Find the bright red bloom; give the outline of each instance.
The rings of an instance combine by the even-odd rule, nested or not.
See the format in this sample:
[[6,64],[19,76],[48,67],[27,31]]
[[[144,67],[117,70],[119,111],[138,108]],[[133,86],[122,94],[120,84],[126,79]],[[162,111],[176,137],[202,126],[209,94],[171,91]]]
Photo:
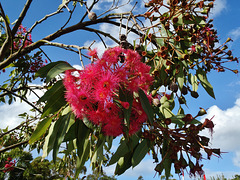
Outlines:
[[[141,62],[141,56],[136,52],[132,50],[126,50],[119,47],[115,47],[105,51],[101,59],[96,56],[96,61],[92,64],[88,65],[84,70],[69,70],[65,72],[64,84],[66,88],[66,99],[70,104],[76,116],[81,119],[85,117],[94,124],[101,126],[103,133],[110,136],[117,136],[124,133],[123,131],[124,123],[123,118],[124,120],[123,108],[129,110],[130,106],[129,102],[124,102],[119,99],[119,89],[123,89],[132,94],[140,88],[146,92],[150,85],[152,84],[153,80],[149,73],[150,67]],[[134,97],[133,100],[129,125],[129,134],[131,135],[138,131],[143,123],[147,120],[147,116],[141,106],[140,100]],[[89,55],[95,56],[96,52],[89,52]]]
[[97,50],[94,48],[93,50],[89,50],[88,55],[93,57],[94,58],[98,58]]
[[196,52],[196,48],[195,45],[192,45],[191,47],[191,51],[194,52]]

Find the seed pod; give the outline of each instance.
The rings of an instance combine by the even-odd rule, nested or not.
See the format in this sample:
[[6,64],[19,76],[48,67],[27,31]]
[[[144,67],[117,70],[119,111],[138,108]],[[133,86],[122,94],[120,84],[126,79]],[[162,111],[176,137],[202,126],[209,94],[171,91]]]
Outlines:
[[184,96],[185,95],[188,93],[187,87],[185,86],[183,86],[181,92]]
[[193,91],[191,91],[191,96],[195,98],[198,98],[199,96],[197,92]]
[[170,118],[166,118],[164,121],[164,122],[166,125],[170,125],[171,123],[171,119]]
[[190,114],[186,114],[184,118],[182,118],[183,121],[187,123],[192,121],[193,119],[192,115]]
[[158,98],[154,98],[153,101],[153,105],[157,106],[158,108],[160,105],[160,100]]
[[206,110],[202,108],[201,108],[197,115],[198,116],[202,116],[206,114],[207,114]]
[[174,82],[173,81],[170,85],[170,87],[169,87],[171,91],[176,92],[178,91],[178,85]]
[[97,17],[96,13],[92,12],[89,12],[88,14],[88,18],[92,21],[96,20],[97,18]]
[[177,23],[178,21],[178,17],[175,17],[172,19],[173,23]]
[[127,38],[125,34],[121,34],[119,37],[120,41],[126,41]]

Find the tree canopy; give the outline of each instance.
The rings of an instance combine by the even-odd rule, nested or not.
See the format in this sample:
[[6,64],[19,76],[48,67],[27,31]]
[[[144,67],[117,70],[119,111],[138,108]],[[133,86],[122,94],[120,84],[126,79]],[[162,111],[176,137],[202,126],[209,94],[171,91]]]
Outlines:
[[[221,153],[220,147],[212,148],[209,143],[210,138],[199,133],[207,128],[212,133],[214,124],[210,116],[200,123],[199,118],[207,113],[204,107],[200,107],[198,114],[187,112],[188,100],[202,98],[198,91],[199,85],[206,91],[210,98],[215,98],[214,90],[208,79],[209,72],[216,71],[220,72],[231,71],[237,74],[238,69],[231,69],[228,65],[234,63],[238,63],[238,59],[233,56],[227,45],[232,40],[228,38],[225,43],[220,45],[217,33],[212,24],[213,20],[209,18],[209,13],[214,5],[214,0],[150,0],[143,4],[137,1],[118,1],[108,2],[96,0],[91,1],[77,0],[64,0],[57,6],[55,11],[46,15],[27,28],[23,23],[31,8],[32,0],[27,0],[18,18],[14,22],[10,22],[8,14],[0,2],[0,67],[1,73],[10,75],[0,83],[0,103],[12,103],[18,99],[32,107],[31,112],[23,112],[20,116],[25,120],[14,129],[2,129],[0,136],[2,171],[11,174],[18,170],[15,162],[11,160],[5,163],[9,150],[16,148],[42,151],[42,158],[35,158],[31,163],[32,168],[29,173],[37,173],[46,180],[53,173],[48,170],[49,160],[42,160],[51,154],[53,162],[62,166],[56,169],[55,175],[78,179],[86,164],[89,160],[94,173],[103,174],[100,179],[104,179],[103,168],[115,164],[115,175],[121,175],[128,169],[137,166],[147,154],[151,154],[156,172],[160,175],[164,175],[168,180],[172,169],[181,176],[183,172],[189,172],[190,176],[204,175],[204,169],[201,161],[205,153],[208,159],[213,155],[220,157]],[[81,38],[90,33],[103,45],[104,50],[93,48],[96,41],[85,43],[74,44],[61,42],[61,38],[75,33]],[[57,30],[38,40],[31,36],[36,28],[56,17],[60,17],[60,24],[52,24]],[[53,52],[55,47],[79,56],[78,68],[69,59],[59,60],[47,55],[51,48]],[[104,31],[103,25],[118,30],[116,34]],[[117,137],[121,138],[116,150],[112,151],[112,144],[116,141]],[[30,102],[29,93],[34,94],[38,99],[34,102]],[[37,90],[44,92],[42,96],[38,95]],[[74,37],[67,42],[75,41]]]

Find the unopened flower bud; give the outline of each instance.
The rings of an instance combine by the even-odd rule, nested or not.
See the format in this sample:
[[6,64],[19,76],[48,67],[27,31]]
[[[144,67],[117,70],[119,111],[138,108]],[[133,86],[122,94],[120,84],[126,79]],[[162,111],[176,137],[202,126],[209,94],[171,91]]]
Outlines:
[[153,101],[153,105],[158,106],[160,106],[160,100],[158,98],[154,98]]
[[92,12],[89,12],[88,14],[88,18],[92,21],[96,20],[97,18],[97,17],[96,13]]

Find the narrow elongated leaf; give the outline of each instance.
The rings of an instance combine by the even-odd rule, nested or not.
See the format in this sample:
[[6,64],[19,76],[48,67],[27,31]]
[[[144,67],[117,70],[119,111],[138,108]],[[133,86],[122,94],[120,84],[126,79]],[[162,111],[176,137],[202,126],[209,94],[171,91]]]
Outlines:
[[103,135],[101,135],[98,137],[98,141],[95,147],[94,154],[91,160],[91,164],[93,168],[98,161],[101,164],[104,159],[103,151],[103,147],[105,143],[106,137]]
[[132,156],[133,154],[134,153],[130,152],[128,153],[123,157],[120,158],[118,162],[116,167],[115,172],[116,175],[120,175],[122,174],[128,169],[132,166],[131,161]]
[[52,136],[54,127],[55,127],[56,121],[52,123],[49,129],[48,134],[45,139],[44,145],[43,148],[43,152],[42,159],[45,159],[51,150],[53,146],[53,145],[50,141],[50,137]]
[[77,159],[76,169],[75,178],[77,178],[79,174],[80,174],[83,167],[89,156],[90,148],[90,141],[87,139],[86,138],[84,144],[83,149],[82,156],[78,156]]
[[197,76],[190,74],[189,75],[189,81],[192,86],[192,91],[197,92],[198,87]]
[[47,91],[45,93],[38,101],[38,103],[52,100],[57,96],[61,95],[57,93],[60,93],[58,92],[65,91],[64,86],[62,82],[62,80],[61,80],[59,81],[58,81]]
[[48,117],[50,118],[47,118],[40,122],[37,126],[37,127],[33,133],[29,141],[30,144],[34,143],[34,142],[40,138],[46,131],[47,129],[50,125],[52,121],[52,118]]
[[80,120],[77,120],[76,122],[76,126],[75,126],[76,128],[75,133],[76,131],[77,142],[78,154],[81,154],[81,152],[83,149],[84,143],[86,138],[87,140],[88,138],[90,133],[90,129]]
[[165,170],[165,175],[167,180],[168,180],[169,176],[170,178],[171,172],[170,174],[171,170],[172,160],[170,157],[169,157],[165,158],[165,159],[163,163]]
[[139,144],[138,144],[133,154],[132,161],[131,159],[132,165],[133,167],[137,166],[145,156],[148,153],[149,149],[147,142],[147,139],[145,139]]
[[65,89],[63,85],[62,81],[59,81],[55,83],[52,88],[47,91],[39,100],[38,102],[48,101],[47,102],[45,108],[44,106],[42,117],[44,117],[52,113],[54,113],[56,112],[67,103],[65,100],[64,95]]
[[90,130],[81,120],[77,120],[76,122],[75,131],[77,139],[77,143],[76,141],[77,147],[77,153],[78,157],[76,173],[75,172],[75,177],[79,177],[78,176],[81,171],[83,167],[83,166],[88,159],[90,152],[90,145],[89,138]]
[[[133,97],[132,93],[128,92],[130,91],[124,90],[121,88],[119,88],[119,99],[124,102],[128,102],[129,104],[129,108],[127,109],[123,108],[124,116],[124,120],[127,125],[127,129],[129,129],[130,123],[130,119],[132,107]],[[125,133],[128,134],[128,132]]]
[[185,78],[184,74],[182,69],[184,68],[181,67],[179,72],[176,77],[177,77],[177,81],[180,89],[184,88],[183,87],[184,82]]
[[42,77],[42,78],[46,77],[46,83],[49,83],[51,79],[55,77],[59,74],[64,72],[65,71],[69,69],[73,69],[73,67],[71,65],[64,61],[56,61],[58,62],[54,62],[50,63],[47,65],[43,67],[37,72],[36,73],[35,77]]
[[64,137],[65,137],[66,131],[68,127],[69,122],[71,117],[73,118],[74,116],[70,113],[67,114],[67,115],[60,117],[57,121],[55,125],[57,125],[54,128],[55,134],[54,132],[55,138],[53,135],[51,139],[50,137],[50,141],[52,139],[54,143],[53,148],[53,160],[55,163],[59,149],[60,146],[63,141]]
[[77,123],[75,123],[71,125],[67,132],[63,141],[65,142],[73,140],[76,138],[76,126],[75,128],[76,124]]
[[197,72],[197,77],[203,87],[210,96],[215,99],[215,97],[212,85],[211,85],[207,79],[206,72],[201,69],[198,69]]
[[117,162],[122,157],[126,155],[127,153],[132,152],[133,152],[134,149],[138,143],[140,138],[136,135],[134,135],[129,138],[129,141],[123,137],[118,148],[114,154],[113,155],[108,164],[108,166],[109,166]]
[[141,103],[142,107],[147,115],[148,117],[148,119],[151,126],[153,123],[154,115],[153,110],[146,95],[142,89],[139,89],[139,96]]

